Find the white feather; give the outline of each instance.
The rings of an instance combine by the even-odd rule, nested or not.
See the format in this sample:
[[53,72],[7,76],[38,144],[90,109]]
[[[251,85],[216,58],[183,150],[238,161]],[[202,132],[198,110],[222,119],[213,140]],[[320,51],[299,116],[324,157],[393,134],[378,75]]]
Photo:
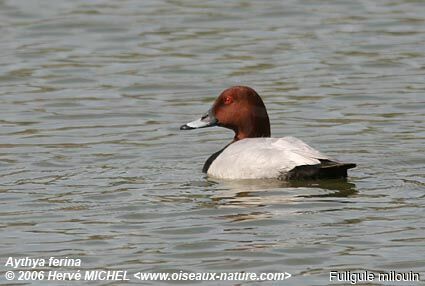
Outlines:
[[319,159],[330,159],[300,140],[294,137],[284,137],[282,138],[249,138],[238,141],[230,145],[213,161],[208,170],[208,175],[218,178],[227,179],[248,179],[277,178],[288,172],[297,166],[304,165],[313,165],[320,164]]

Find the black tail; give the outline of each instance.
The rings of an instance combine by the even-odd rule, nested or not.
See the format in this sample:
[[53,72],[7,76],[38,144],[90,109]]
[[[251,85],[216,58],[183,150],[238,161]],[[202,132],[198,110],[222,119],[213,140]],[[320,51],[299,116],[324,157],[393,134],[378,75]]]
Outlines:
[[347,177],[347,170],[356,167],[356,164],[352,163],[344,163],[336,162],[328,160],[320,160],[321,162],[319,170],[319,175],[318,173],[319,178],[343,178]]
[[281,178],[287,180],[294,180],[317,179],[326,179],[347,178],[347,170],[356,167],[356,164],[352,163],[344,163],[336,162],[328,160],[320,160],[321,164],[313,165],[306,165],[298,166],[291,170]]

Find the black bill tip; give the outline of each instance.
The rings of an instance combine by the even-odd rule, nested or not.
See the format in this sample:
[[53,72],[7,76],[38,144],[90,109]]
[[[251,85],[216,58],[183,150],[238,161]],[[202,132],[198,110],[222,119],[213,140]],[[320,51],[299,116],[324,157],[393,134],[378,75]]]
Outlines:
[[191,127],[186,124],[185,124],[181,126],[180,129],[181,130],[187,130],[196,129],[192,127]]

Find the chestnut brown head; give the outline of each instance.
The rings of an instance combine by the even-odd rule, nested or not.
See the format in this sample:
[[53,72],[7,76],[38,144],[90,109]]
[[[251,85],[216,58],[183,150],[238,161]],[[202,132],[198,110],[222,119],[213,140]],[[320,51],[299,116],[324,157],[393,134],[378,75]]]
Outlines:
[[256,91],[249,87],[243,86],[234,86],[223,91],[215,101],[211,109],[200,119],[181,126],[181,130],[200,128],[214,126],[221,126],[233,130],[235,133],[234,141],[240,140],[245,138],[266,137],[270,137],[270,127],[269,118],[264,103]]

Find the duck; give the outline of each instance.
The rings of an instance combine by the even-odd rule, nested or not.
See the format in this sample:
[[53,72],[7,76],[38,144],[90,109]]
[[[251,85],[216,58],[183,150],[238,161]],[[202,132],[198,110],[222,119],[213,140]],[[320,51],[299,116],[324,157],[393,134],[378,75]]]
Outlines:
[[353,163],[342,163],[323,154],[296,137],[288,136],[277,138],[272,138],[269,117],[264,102],[255,90],[247,86],[233,86],[223,91],[217,98],[210,109],[198,119],[180,126],[180,130],[188,130],[218,126],[233,130],[235,134],[233,140],[220,150],[212,154],[205,162],[202,171],[210,177],[221,179],[275,179],[287,181],[298,180],[332,179],[347,178],[347,170],[357,166]]

